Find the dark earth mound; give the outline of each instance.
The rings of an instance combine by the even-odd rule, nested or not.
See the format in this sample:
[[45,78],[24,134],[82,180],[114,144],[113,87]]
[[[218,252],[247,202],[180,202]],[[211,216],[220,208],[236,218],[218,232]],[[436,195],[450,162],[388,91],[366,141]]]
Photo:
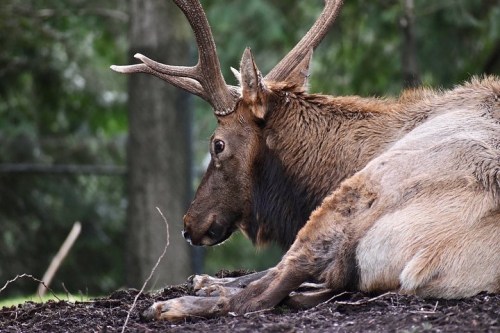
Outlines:
[[[336,299],[308,310],[293,311],[281,306],[271,311],[265,311],[237,317],[231,316],[214,319],[197,319],[175,324],[166,322],[143,322],[138,314],[154,302],[190,294],[189,286],[185,284],[166,288],[156,293],[141,294],[126,326],[126,332],[282,332],[500,332],[500,295],[484,293],[468,299],[460,300],[424,300],[416,297],[389,293],[375,297],[361,293],[346,293]],[[121,332],[132,303],[138,292],[135,288],[115,292],[107,297],[84,302],[50,301],[43,304],[28,302],[18,306],[6,307],[0,310],[0,332]]]

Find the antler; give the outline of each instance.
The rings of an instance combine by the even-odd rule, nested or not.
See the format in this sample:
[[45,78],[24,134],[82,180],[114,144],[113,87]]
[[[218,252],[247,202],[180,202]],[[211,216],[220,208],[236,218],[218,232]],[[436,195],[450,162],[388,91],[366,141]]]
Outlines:
[[222,75],[213,37],[208,21],[201,5],[198,0],[174,0],[175,4],[180,8],[188,20],[195,35],[196,42],[198,46],[198,61],[196,65],[191,67],[165,65],[152,60],[141,54],[136,54],[134,57],[140,60],[143,64],[139,64],[124,66],[111,66],[112,70],[122,73],[147,73],[158,77],[178,87],[196,95],[207,101],[213,108],[216,115],[220,116],[228,114],[233,111],[236,101],[239,96],[239,90],[236,86],[227,85]]
[[[209,24],[204,11],[198,0],[173,0],[183,12],[192,27],[198,47],[198,61],[196,65],[190,67],[165,65],[152,60],[141,54],[136,54],[134,57],[140,60],[142,64],[123,66],[110,66],[114,71],[125,73],[149,73],[202,98],[212,105],[215,115],[222,116],[231,113],[239,96],[239,88],[226,84],[221,72],[215,44]],[[265,76],[266,80],[285,81],[296,68],[304,59],[309,60],[313,50],[317,47],[326,34],[336,17],[344,0],[325,0],[325,6],[321,14],[308,32],[284,58]]]
[[335,20],[343,4],[343,0],[325,0],[325,6],[322,12],[314,24],[306,34],[295,46],[265,77],[266,80],[280,81],[284,81],[304,59],[311,56],[311,51],[317,47],[324,37]]

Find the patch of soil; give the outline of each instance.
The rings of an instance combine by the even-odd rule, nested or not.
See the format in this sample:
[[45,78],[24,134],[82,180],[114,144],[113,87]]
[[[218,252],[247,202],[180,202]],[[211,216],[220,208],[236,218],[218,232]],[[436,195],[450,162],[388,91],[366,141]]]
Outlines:
[[[160,292],[140,295],[126,327],[126,332],[325,332],[500,332],[500,294],[480,294],[474,297],[462,300],[424,300],[417,297],[389,293],[376,297],[361,293],[346,293],[341,297],[308,310],[293,311],[284,307],[237,317],[231,316],[213,319],[197,319],[175,324],[167,322],[146,322],[140,319],[140,313],[154,302],[190,294],[190,290],[187,284],[164,288]],[[115,291],[108,297],[82,302],[71,303],[63,300],[56,302],[52,301],[42,304],[27,302],[21,305],[0,309],[0,332],[121,332],[131,305],[138,291],[134,289]]]

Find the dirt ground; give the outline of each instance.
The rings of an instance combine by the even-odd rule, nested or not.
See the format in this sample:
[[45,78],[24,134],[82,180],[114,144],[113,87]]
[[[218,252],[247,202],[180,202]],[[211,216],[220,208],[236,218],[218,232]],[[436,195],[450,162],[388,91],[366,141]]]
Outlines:
[[[188,284],[166,287],[160,292],[141,294],[126,326],[126,332],[267,332],[500,332],[500,294],[481,294],[465,300],[424,300],[416,297],[400,295],[392,293],[377,296],[360,293],[347,293],[333,301],[318,306],[309,310],[295,311],[282,307],[273,310],[242,316],[230,316],[214,319],[197,319],[175,324],[166,322],[145,322],[139,317],[140,312],[151,305],[154,301],[163,300],[190,294]],[[0,332],[121,332],[132,303],[138,291],[134,289],[115,291],[110,296],[89,301],[72,303],[62,300],[57,302],[51,301],[43,304],[28,302],[18,306],[6,307],[0,310]]]

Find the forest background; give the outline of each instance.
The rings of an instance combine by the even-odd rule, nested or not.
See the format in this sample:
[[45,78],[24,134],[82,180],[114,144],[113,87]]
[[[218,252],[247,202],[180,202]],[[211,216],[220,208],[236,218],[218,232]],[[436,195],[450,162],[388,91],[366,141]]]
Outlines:
[[[217,123],[207,103],[145,75],[124,76],[110,71],[109,65],[134,63],[133,54],[138,51],[166,64],[193,65],[198,55],[193,36],[182,13],[168,0],[112,0],[104,2],[93,0],[2,0],[0,11],[0,284],[23,272],[40,278],[76,220],[82,222],[82,232],[51,285],[54,290],[95,295],[105,294],[122,287],[139,287],[166,244],[165,227],[155,207],[161,208],[170,223],[169,250],[149,288],[159,288],[167,284],[183,282],[192,272],[214,273],[220,269],[263,269],[278,261],[282,251],[273,247],[257,250],[240,234],[218,247],[202,250],[188,247],[180,234],[183,213],[190,201],[206,165],[209,137]],[[315,53],[310,82],[310,91],[337,95],[356,94],[367,96],[398,95],[404,87],[419,85],[449,88],[475,75],[500,73],[500,3],[493,0],[388,0],[376,1],[355,0],[346,2],[336,23]],[[206,1],[202,2],[211,24],[224,74],[228,83],[237,84],[229,69],[237,66],[244,48],[250,46],[263,73],[271,69],[305,33],[322,9],[322,1],[256,0]],[[18,280],[0,296],[33,293],[37,288],[31,280]]]

